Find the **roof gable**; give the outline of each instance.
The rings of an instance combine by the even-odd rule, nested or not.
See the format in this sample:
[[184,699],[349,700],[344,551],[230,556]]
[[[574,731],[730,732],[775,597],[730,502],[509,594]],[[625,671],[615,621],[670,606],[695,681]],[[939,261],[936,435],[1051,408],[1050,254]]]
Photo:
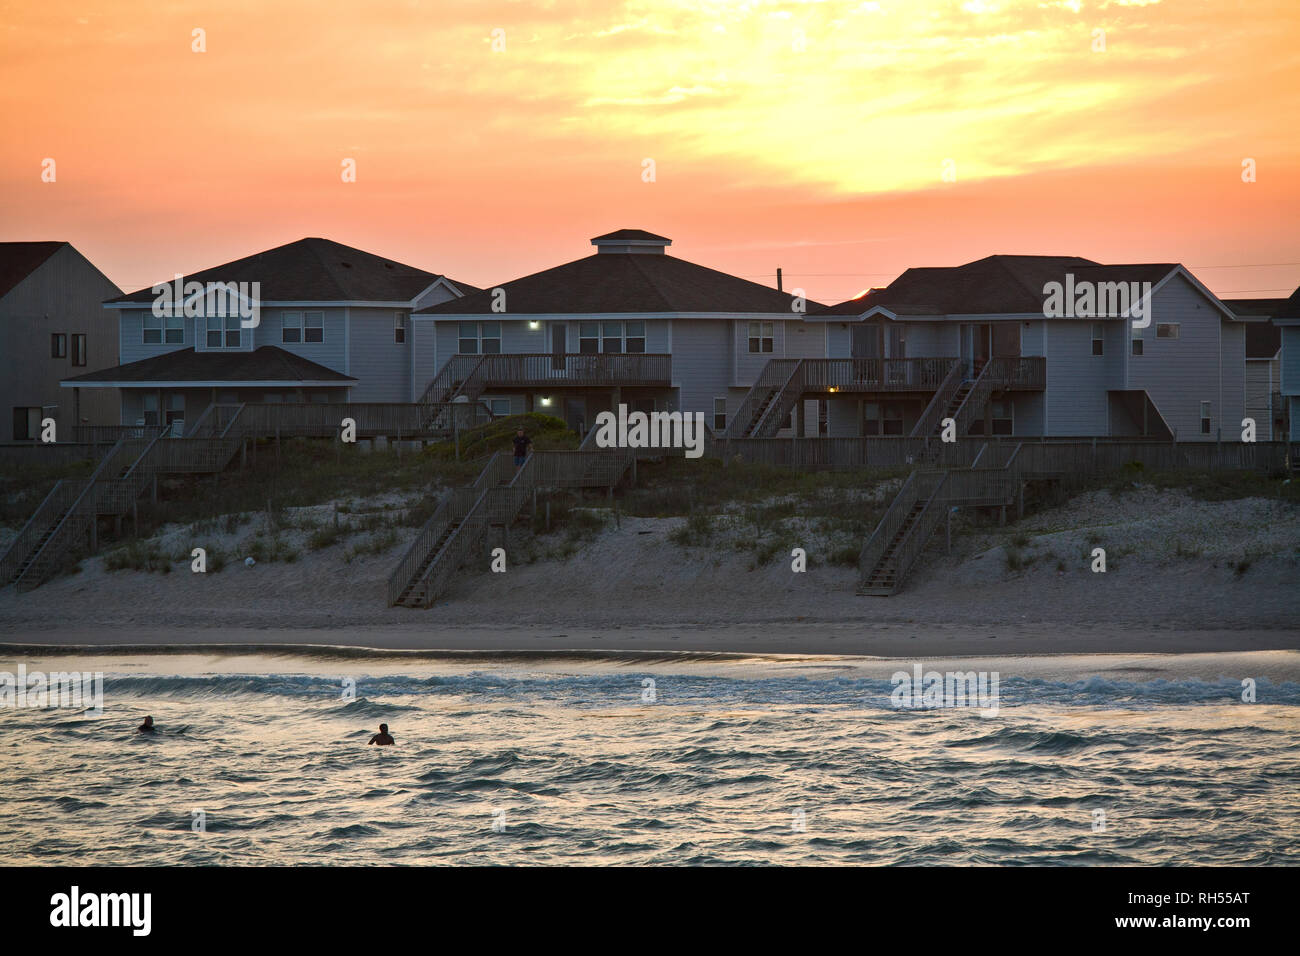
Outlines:
[[[185,282],[259,282],[262,302],[291,301],[383,301],[410,301],[444,277],[323,238],[306,238],[185,276]],[[109,303],[152,303],[155,295],[151,287],[113,299]],[[456,283],[461,289],[474,287]]]
[[1149,282],[1156,286],[1182,267],[1172,263],[1107,265],[1076,256],[1039,256],[995,255],[958,266],[910,268],[888,286],[817,312],[813,317],[862,316],[875,310],[894,317],[968,315],[1043,314],[1045,285],[1052,282],[1064,282],[1068,273],[1077,282]]
[[264,345],[252,351],[221,352],[199,352],[192,347],[175,350],[111,368],[63,379],[62,384],[69,387],[88,382],[105,382],[128,386],[134,383],[165,382],[271,382],[289,384],[300,382],[335,383],[348,386],[358,380],[276,346]]
[[20,242],[0,242],[0,298],[2,298],[41,266],[56,252],[68,243],[61,241],[44,241]]
[[[495,286],[505,291],[505,314],[718,313],[789,313],[793,319],[803,317],[793,310],[794,295],[671,256],[602,252]],[[488,289],[417,311],[429,316],[493,314],[494,289]],[[810,309],[819,307],[818,303],[808,302]]]

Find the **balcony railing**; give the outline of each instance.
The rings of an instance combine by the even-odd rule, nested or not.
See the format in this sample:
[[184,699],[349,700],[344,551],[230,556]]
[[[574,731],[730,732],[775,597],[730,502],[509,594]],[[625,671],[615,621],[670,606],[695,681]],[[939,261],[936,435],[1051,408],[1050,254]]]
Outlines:
[[487,388],[504,386],[543,387],[558,385],[578,385],[606,387],[646,385],[671,386],[671,355],[653,353],[597,354],[568,353],[512,354],[485,354],[478,368],[473,374]]
[[804,391],[811,392],[935,391],[942,383],[959,359],[942,357],[922,357],[889,359],[868,358],[830,359],[803,359]]

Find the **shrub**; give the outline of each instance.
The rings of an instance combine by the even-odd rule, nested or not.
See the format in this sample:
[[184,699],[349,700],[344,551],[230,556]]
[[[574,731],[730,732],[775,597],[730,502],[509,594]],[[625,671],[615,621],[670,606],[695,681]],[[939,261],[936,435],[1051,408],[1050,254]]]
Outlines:
[[171,569],[171,559],[162,553],[158,545],[154,542],[134,541],[127,545],[109,552],[104,558],[104,568],[109,571],[122,570],[131,570],[156,571],[162,573],[169,573]]
[[688,517],[686,521],[671,532],[668,537],[675,544],[685,547],[698,547],[707,545],[713,538],[716,532],[714,518],[708,514],[698,513]]

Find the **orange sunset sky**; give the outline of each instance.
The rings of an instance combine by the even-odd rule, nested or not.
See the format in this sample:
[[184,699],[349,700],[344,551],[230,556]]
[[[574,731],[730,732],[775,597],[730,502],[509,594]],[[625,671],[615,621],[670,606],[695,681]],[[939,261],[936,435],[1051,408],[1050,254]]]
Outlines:
[[[0,240],[69,240],[127,291],[305,236],[324,236],[481,286],[499,282],[591,253],[590,236],[627,226],[673,237],[670,253],[772,284],[777,266],[813,299],[833,303],[889,281],[908,266],[953,264],[995,253],[1075,254],[1105,261],[1180,261],[1225,297],[1286,295],[1300,283],[1300,4],[1295,0],[1065,0],[738,2],[687,0],[255,2],[20,2],[0,5]],[[1257,183],[1241,181],[1245,158],[1257,161]],[[345,158],[356,160],[356,183],[341,181]],[[41,182],[46,158],[55,159],[56,182]],[[205,30],[206,52],[192,51],[194,29]],[[655,182],[641,178],[645,158],[655,162]],[[954,163],[956,182],[942,179],[945,160]]]

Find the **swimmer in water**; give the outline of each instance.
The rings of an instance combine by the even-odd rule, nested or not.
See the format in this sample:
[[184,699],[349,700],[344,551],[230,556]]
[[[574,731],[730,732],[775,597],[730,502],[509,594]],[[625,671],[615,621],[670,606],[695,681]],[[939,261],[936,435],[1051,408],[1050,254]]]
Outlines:
[[379,732],[371,737],[368,744],[381,745],[395,745],[395,740],[388,732],[388,724],[380,724]]
[[137,733],[155,733],[156,731],[152,716],[146,716],[143,723],[137,728]]

